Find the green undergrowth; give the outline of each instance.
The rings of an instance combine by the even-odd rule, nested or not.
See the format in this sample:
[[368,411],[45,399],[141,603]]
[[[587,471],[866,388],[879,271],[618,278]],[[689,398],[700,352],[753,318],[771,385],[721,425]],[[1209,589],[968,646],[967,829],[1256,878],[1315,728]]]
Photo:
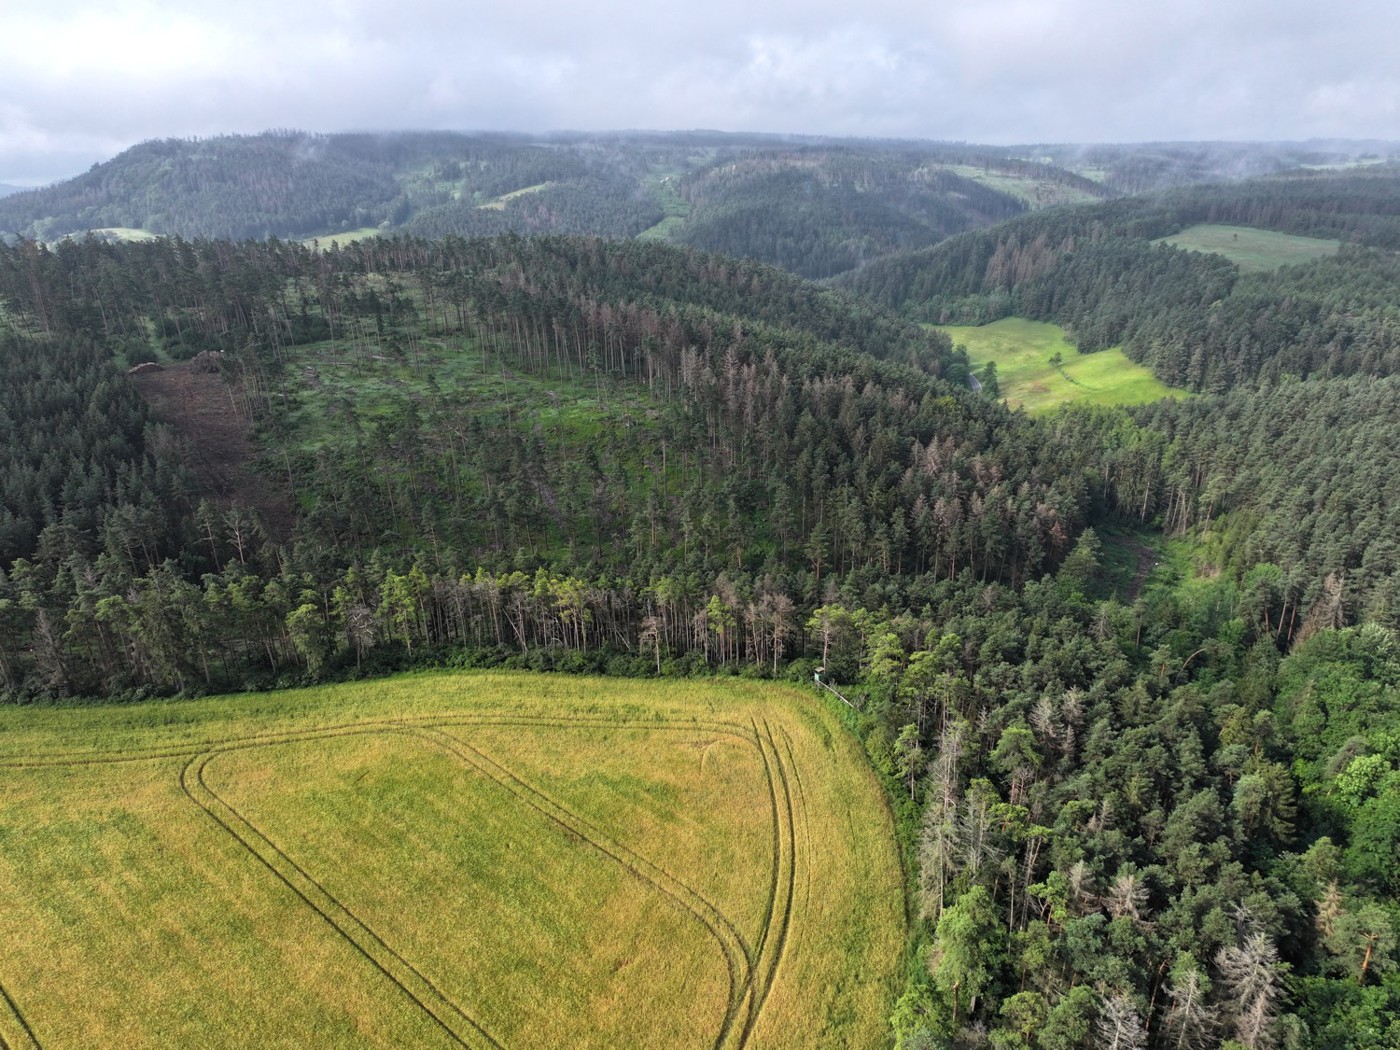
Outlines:
[[341,341],[329,340],[299,348],[287,372],[293,400],[285,415],[291,448],[308,453],[344,441],[359,431],[402,420],[410,413],[425,414],[440,405],[467,408],[495,426],[516,426],[528,432],[539,430],[543,439],[577,445],[596,439],[605,427],[646,425],[653,410],[644,390],[607,379],[518,372],[470,339],[452,337],[420,340],[411,351],[400,345],[350,347]]
[[946,170],[1023,201],[1032,208],[1041,208],[1066,204],[1071,205],[1097,202],[1100,198],[1076,187],[1048,180],[1006,173],[973,165],[949,165]]

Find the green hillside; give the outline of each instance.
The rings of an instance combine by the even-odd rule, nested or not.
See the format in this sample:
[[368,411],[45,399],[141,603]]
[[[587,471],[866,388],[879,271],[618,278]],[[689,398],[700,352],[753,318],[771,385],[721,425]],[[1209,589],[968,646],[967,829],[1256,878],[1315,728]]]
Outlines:
[[646,234],[768,262],[810,276],[828,276],[891,252],[933,244],[943,237],[1063,199],[1109,192],[1053,166],[1020,161],[1003,148],[708,133],[557,135],[425,133],[316,135],[294,131],[256,135],[145,142],[65,183],[8,197],[0,205],[0,233],[49,241],[88,233],[117,240],[127,231],[186,237],[314,239],[328,245],[352,236],[405,232],[422,237],[554,234],[581,234],[625,238]]
[[[1259,182],[1033,213],[862,269],[857,286],[901,311],[748,260],[638,239],[372,237],[316,249],[294,240],[15,241],[0,250],[0,749],[8,754],[0,847],[0,1034],[6,1043],[211,1042],[239,1017],[259,1037],[393,1044],[534,1031],[559,1044],[777,1045],[1082,1047],[1116,1031],[1140,1045],[1268,1045],[1389,1050],[1400,1031],[1396,898],[1400,831],[1400,503],[1400,378],[1394,356],[1395,176],[1382,170]],[[1133,406],[1074,403],[1033,415],[967,389],[972,360],[916,320],[1000,320],[1080,384],[1122,381],[1114,356],[1069,354],[1054,338],[1113,348],[1202,390]],[[1220,256],[1149,243],[1211,217],[1350,242],[1333,256],[1250,275]],[[517,182],[482,180],[462,206],[496,216],[552,191],[501,197],[554,180],[521,156]],[[469,698],[458,671],[552,671],[490,696]],[[903,913],[884,891],[891,826],[905,878]],[[722,144],[695,142],[687,156],[709,165]],[[487,709],[511,724],[452,721]]]
[[[1239,183],[1198,186],[1093,205],[1043,211],[950,238],[931,248],[881,260],[835,283],[921,321],[937,324],[984,324],[1014,315],[1059,324],[1086,353],[1117,346],[1166,384],[1198,391],[1222,391],[1233,386],[1294,376],[1388,375],[1400,370],[1392,292],[1400,263],[1400,178],[1392,164],[1338,172],[1311,171]],[[1225,251],[1200,251],[1203,226],[1223,232]],[[1248,249],[1250,266],[1236,265],[1229,254]]]

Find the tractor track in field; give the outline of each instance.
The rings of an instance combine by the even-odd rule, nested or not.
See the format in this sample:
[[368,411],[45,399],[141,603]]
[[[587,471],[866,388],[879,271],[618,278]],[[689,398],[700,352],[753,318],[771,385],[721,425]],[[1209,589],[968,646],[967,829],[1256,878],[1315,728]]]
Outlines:
[[17,1037],[13,1031],[7,1036],[4,1029],[0,1029],[0,1047],[4,1050],[38,1050],[41,1046],[31,1027],[8,990],[0,984],[0,1020],[13,1020],[17,1025],[20,1033]]
[[[182,770],[180,782],[185,795],[318,915],[376,969],[461,1046],[472,1046],[459,1029],[464,1025],[491,1046],[500,1049],[501,1044],[382,939],[255,826],[213,791],[204,780],[204,770],[214,753],[192,756]],[[249,834],[242,833],[217,810],[221,807],[236,821],[242,824]],[[271,858],[249,840],[255,836],[272,854]],[[274,746],[269,744],[251,744],[251,748]]]
[[749,947],[731,920],[708,900],[672,874],[618,842],[544,793],[474,746],[440,730],[420,730],[413,735],[440,737],[459,758],[541,815],[615,862],[640,881],[647,883],[701,923],[716,940],[725,958],[730,988],[725,1018],[715,1044],[717,1048],[725,1046],[742,1007],[744,998],[753,981]]
[[[393,719],[375,719],[139,749],[49,753],[0,762],[0,769],[98,765],[186,758],[178,779],[185,795],[442,1029],[459,1045],[503,1047],[494,1037],[246,817],[207,785],[203,770],[218,754],[309,741],[390,733],[415,737],[434,744],[666,897],[676,907],[696,919],[714,937],[724,957],[730,985],[726,1015],[714,1045],[717,1050],[741,1050],[748,1044],[784,955],[792,922],[796,881],[796,821],[788,763],[799,792],[806,848],[810,851],[805,794],[785,729],[786,763],[767,720],[746,727],[721,721],[666,721],[483,713],[479,715],[431,715]],[[634,851],[532,785],[497,760],[448,730],[511,727],[529,728],[598,729],[720,733],[753,746],[762,761],[772,809],[773,862],[768,904],[755,946],[750,946],[730,918],[709,900],[668,871]],[[39,1046],[13,1000],[3,995],[34,1047]],[[810,865],[806,864],[806,894],[810,899]],[[0,1048],[11,1048],[0,1035]]]
[[784,953],[792,912],[795,854],[793,808],[782,760],[765,719],[761,732],[756,721],[751,724],[764,764],[772,808],[774,861],[767,914],[760,937],[755,965],[756,976],[751,988],[747,1015],[737,1046],[741,1048],[747,1045],[770,991]]
[[[790,735],[784,727],[779,728],[784,743],[784,747],[798,792],[798,808],[801,815],[803,892],[800,912],[805,917],[810,909],[812,892],[812,835],[806,794]],[[794,871],[797,866],[796,828],[794,828]],[[799,943],[806,924],[799,924],[797,932]]]

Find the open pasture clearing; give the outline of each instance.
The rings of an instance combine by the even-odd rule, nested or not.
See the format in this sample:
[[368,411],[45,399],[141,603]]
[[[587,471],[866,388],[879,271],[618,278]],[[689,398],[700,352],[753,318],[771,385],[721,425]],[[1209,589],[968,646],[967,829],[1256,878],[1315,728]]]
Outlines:
[[[980,327],[942,326],[955,345],[965,346],[975,371],[980,371],[988,361],[995,361],[1000,394],[1012,408],[1023,407],[1033,415],[1073,401],[1110,405],[1140,404],[1171,396],[1189,396],[1160,382],[1149,369],[1128,359],[1118,347],[1083,355],[1068,341],[1059,325],[1011,317]],[[1049,363],[1057,353],[1061,356],[1059,366]]]
[[682,229],[691,211],[691,204],[677,191],[676,180],[681,176],[677,170],[662,174],[646,184],[663,209],[664,217],[658,222],[637,235],[638,240],[667,240]]
[[1282,266],[1307,262],[1336,253],[1340,246],[1340,241],[1300,236],[1247,227],[1201,223],[1154,242],[1171,244],[1184,249],[1219,254],[1234,262],[1242,272],[1261,272],[1275,270]]
[[555,183],[549,182],[544,182],[508,192],[490,200],[480,203],[477,207],[487,210],[503,210],[509,202],[522,197],[539,192],[548,188]]
[[0,1038],[10,1047],[221,1045],[850,1047],[882,1044],[904,934],[901,878],[886,805],[858,747],[817,699],[789,688],[742,683],[641,683],[519,675],[437,674],[284,693],[104,708],[0,710],[0,944]]
[[303,238],[302,243],[307,246],[317,246],[321,248],[329,248],[333,246],[343,247],[356,241],[380,235],[383,231],[378,227],[362,227],[357,229],[328,232],[311,237]]

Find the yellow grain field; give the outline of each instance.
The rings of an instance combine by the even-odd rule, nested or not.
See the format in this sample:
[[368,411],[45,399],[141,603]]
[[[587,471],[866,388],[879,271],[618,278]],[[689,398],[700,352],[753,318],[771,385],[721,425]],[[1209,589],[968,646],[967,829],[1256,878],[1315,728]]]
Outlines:
[[478,673],[426,675],[265,695],[94,708],[3,709],[0,713],[0,1033],[4,1047],[150,1046],[851,1047],[883,1045],[904,935],[902,887],[887,808],[858,748],[818,698],[788,687],[736,682],[647,682]]

